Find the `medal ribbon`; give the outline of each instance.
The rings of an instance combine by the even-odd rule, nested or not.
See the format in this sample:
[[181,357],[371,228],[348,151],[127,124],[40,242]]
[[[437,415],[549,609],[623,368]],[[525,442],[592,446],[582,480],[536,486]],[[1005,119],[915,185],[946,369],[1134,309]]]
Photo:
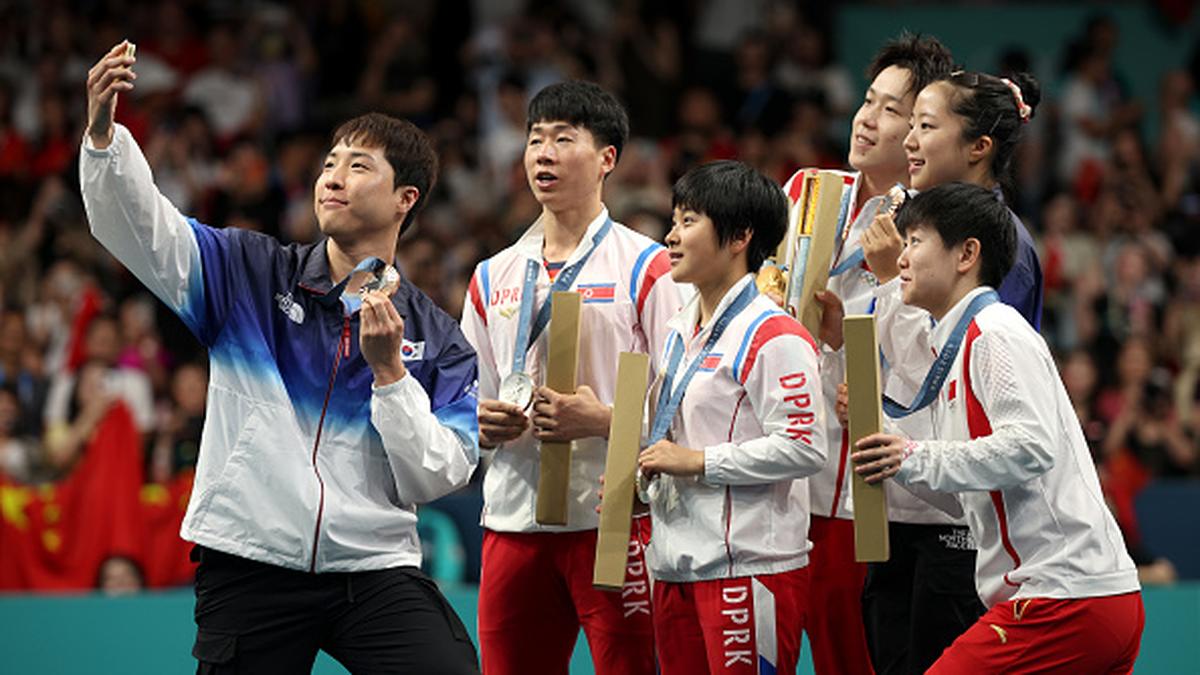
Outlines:
[[756,284],[750,281],[717,319],[710,335],[700,352],[687,368],[678,384],[673,387],[674,378],[682,359],[684,351],[683,337],[676,333],[672,344],[668,366],[660,390],[648,445],[651,445],[664,438],[681,403],[688,384],[732,320],[750,304],[758,293]]
[[384,261],[376,257],[371,256],[364,259],[344,278],[319,298],[324,303],[330,303],[339,299],[350,280],[357,274],[361,272],[371,272],[377,276],[381,274],[386,265]]
[[906,407],[886,396],[883,397],[883,409],[888,416],[894,419],[903,418],[928,406],[937,397],[955,359],[970,323],[983,308],[1000,301],[998,294],[994,291],[989,290],[978,295],[971,300],[927,374],[913,403]]
[[536,291],[536,284],[539,272],[539,263],[528,259],[522,289],[518,330],[515,340],[511,372],[524,372],[527,353],[529,349],[538,338],[549,322],[551,310],[551,300],[554,292],[569,290],[585,264],[607,234],[611,231],[613,222],[610,216],[592,238],[592,247],[577,261],[559,272],[539,310],[535,321],[531,324]]

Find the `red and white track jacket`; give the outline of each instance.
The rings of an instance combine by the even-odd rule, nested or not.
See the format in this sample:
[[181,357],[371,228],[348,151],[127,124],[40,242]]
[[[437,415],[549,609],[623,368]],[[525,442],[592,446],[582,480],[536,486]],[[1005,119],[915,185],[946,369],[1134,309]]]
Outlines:
[[[937,399],[931,405],[937,440],[914,441],[895,480],[942,492],[956,493],[978,546],[976,585],[981,598],[988,607],[1010,599],[1037,597],[1068,599],[1115,595],[1139,590],[1137,574],[1117,525],[1105,503],[1094,466],[1076,416],[1046,343],[1016,310],[998,302],[982,309],[971,323],[955,361]],[[972,297],[989,289],[982,287],[969,293],[937,324],[932,334],[934,349],[941,349]]]
[[[682,446],[705,451],[705,468],[703,477],[659,476],[649,482],[644,494],[651,506],[653,533],[646,559],[656,580],[685,582],[783,572],[807,565],[809,506],[808,479],[824,465],[826,457],[824,410],[815,342],[802,325],[781,311],[770,299],[760,295],[732,320],[691,381],[670,427],[670,438]],[[700,307],[697,295],[668,325],[685,340],[685,350],[677,378],[701,351],[715,322],[695,333]],[[713,315],[718,317],[753,277],[749,274],[730,289]],[[666,369],[670,343],[664,340],[660,355],[659,371]]]
[[[810,479],[812,515],[848,519],[853,511],[850,495],[851,464],[849,460],[848,436],[838,420],[835,409],[837,385],[845,380],[845,351],[822,345],[821,370],[826,412],[826,437],[828,444],[828,460],[822,471]],[[841,298],[846,315],[873,313],[876,304],[875,295],[878,282],[864,261],[829,279],[827,288]],[[885,485],[890,520],[896,522],[930,524],[964,524],[961,519],[956,519],[924,502],[900,487],[889,483]],[[852,222],[831,264],[833,271],[862,250],[859,238],[870,226],[884,198],[877,196],[867,200]],[[922,410],[894,423],[901,433],[911,438],[930,437],[932,430],[932,422],[928,410]],[[884,367],[883,374],[884,391],[895,400],[908,402],[916,395],[917,388],[909,379],[892,375],[892,368]],[[923,325],[894,321],[886,330],[897,332],[897,342],[906,342],[909,336],[904,333]],[[859,172],[853,194],[861,188],[862,178]]]
[[[663,246],[615,222],[611,230],[585,264],[571,288],[584,294],[577,383],[591,387],[602,402],[611,406],[615,392],[617,356],[622,350],[656,354],[668,331],[666,324],[682,305],[678,286],[671,280],[669,259]],[[499,384],[511,371],[527,259],[539,263],[534,314],[549,293],[551,281],[543,263],[543,229],[540,219],[513,245],[477,265],[468,287],[461,323],[463,333],[479,355],[479,399],[497,399]],[[605,438],[582,438],[573,444],[567,526],[538,526],[535,513],[539,465],[539,443],[530,432],[493,450],[484,481],[484,505],[481,523],[490,530],[507,532],[574,531],[597,528],[598,478],[604,471],[607,443]],[[538,384],[544,383],[548,328],[528,350],[525,369]],[[609,217],[605,208],[589,227],[565,265],[569,266],[593,248],[593,237]]]

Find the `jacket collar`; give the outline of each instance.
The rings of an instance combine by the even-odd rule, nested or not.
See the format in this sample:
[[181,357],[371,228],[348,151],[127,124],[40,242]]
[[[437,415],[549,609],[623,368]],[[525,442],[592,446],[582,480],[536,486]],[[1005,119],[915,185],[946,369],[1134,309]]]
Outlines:
[[754,283],[755,275],[748,273],[732,286],[725,294],[716,308],[707,325],[703,326],[698,334],[693,336],[694,329],[698,322],[700,311],[700,296],[698,292],[694,294],[687,304],[667,322],[667,326],[684,338],[685,344],[689,344],[692,340],[707,336],[715,323],[714,319],[721,316],[725,310],[738,296],[748,283]]
[[942,351],[959,320],[963,315],[971,301],[977,296],[983,293],[994,289],[988,286],[979,286],[969,292],[952,307],[940,321],[934,321],[931,337],[932,344],[939,354]]
[[[543,218],[540,216],[521,237],[516,243],[514,247],[521,255],[540,264],[543,260],[544,230]],[[598,215],[588,226],[579,244],[565,262],[566,267],[571,265],[592,249],[595,235],[610,217],[606,206],[602,206],[602,210]]]

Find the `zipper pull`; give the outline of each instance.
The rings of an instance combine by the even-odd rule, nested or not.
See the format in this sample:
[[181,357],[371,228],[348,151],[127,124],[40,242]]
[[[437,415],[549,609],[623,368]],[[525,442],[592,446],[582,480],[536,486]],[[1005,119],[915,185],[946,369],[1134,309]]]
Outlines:
[[341,339],[343,347],[343,354],[345,358],[350,358],[350,337],[351,333],[350,326],[349,317],[345,317]]

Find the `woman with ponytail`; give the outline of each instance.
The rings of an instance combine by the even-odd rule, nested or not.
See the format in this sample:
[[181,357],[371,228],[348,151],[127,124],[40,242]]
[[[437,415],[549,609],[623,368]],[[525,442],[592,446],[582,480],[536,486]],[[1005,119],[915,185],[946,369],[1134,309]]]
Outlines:
[[[980,73],[959,71],[926,87],[918,96],[914,105],[913,126],[905,141],[912,189],[923,191],[944,183],[962,181],[997,190],[1010,187],[1015,150],[1025,124],[1031,119],[1040,100],[1040,88],[1033,76],[1023,72],[1010,79]],[[1024,225],[1010,210],[1018,235],[1018,250],[1015,265],[998,290],[1002,300],[1019,311],[1036,330],[1040,328],[1042,301],[1042,274],[1033,239]]]

